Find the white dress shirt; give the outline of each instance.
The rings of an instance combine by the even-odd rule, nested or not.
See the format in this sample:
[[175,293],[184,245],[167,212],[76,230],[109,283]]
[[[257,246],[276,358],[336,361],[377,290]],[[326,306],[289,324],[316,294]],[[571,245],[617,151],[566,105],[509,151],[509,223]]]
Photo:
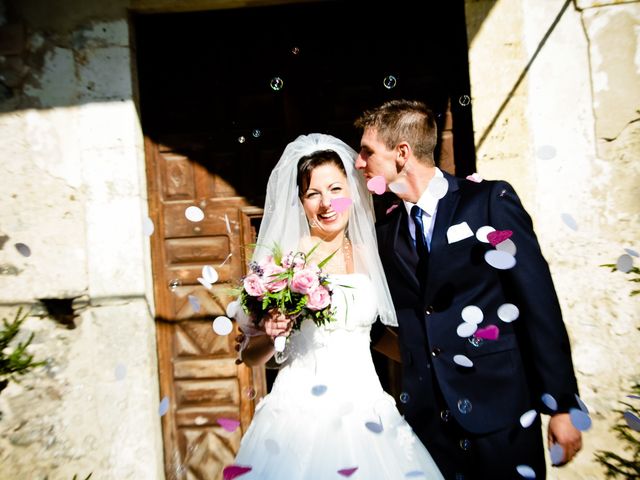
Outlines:
[[[412,239],[415,245],[416,233],[416,227],[414,221],[411,216],[411,210],[414,205],[418,205],[423,211],[423,221],[425,238],[429,251],[435,223],[435,218],[437,211],[438,199],[429,194],[426,188],[416,204],[410,202],[404,201],[403,202],[408,214],[408,221],[409,231]],[[442,177],[444,176],[442,172],[439,168],[435,167],[435,173],[434,177]]]

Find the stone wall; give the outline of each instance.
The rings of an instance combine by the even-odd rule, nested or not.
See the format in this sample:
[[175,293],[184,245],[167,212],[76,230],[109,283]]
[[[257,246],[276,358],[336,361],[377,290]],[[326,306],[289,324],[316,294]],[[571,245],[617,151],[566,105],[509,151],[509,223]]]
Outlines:
[[[0,234],[4,240],[0,253],[0,313],[11,318],[20,304],[33,309],[24,327],[23,337],[33,332],[32,354],[48,363],[4,390],[0,396],[0,479],[84,479],[91,472],[94,479],[162,479],[163,471],[151,274],[148,239],[142,231],[147,207],[143,141],[134,96],[130,42],[125,2],[69,1],[60,9],[60,2],[26,1],[0,3],[0,144],[3,176],[0,192]],[[65,299],[68,312],[50,316],[39,299]],[[24,256],[13,245],[21,242],[30,248],[30,256]]]
[[640,162],[640,120],[639,2],[569,2],[564,12],[565,0],[490,0],[465,2],[470,45],[470,67],[473,115],[479,173],[487,179],[504,178],[513,184],[532,217],[544,253],[550,265],[573,346],[574,360],[582,398],[590,409],[594,427],[584,434],[584,449],[569,467],[549,469],[549,479],[603,479],[605,470],[595,461],[595,450],[612,450],[622,454],[622,445],[610,429],[620,418],[614,411],[640,377],[637,361],[637,346],[640,342],[640,297],[629,297],[634,284],[628,281],[631,276],[599,266],[616,262],[627,250],[640,251]]

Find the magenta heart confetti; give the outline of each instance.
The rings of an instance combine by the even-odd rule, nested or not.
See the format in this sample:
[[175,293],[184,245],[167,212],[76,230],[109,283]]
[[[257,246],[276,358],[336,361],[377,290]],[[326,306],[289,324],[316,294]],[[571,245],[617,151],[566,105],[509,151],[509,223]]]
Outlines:
[[351,205],[353,203],[351,199],[349,198],[343,197],[339,197],[341,198],[336,198],[331,200],[331,206],[336,213],[340,213],[348,209]]
[[490,244],[495,247],[498,244],[511,237],[513,233],[511,230],[496,230],[487,234],[487,238]]
[[226,418],[217,418],[217,423],[221,426],[227,431],[229,432],[233,432],[239,427],[240,423],[238,420]]
[[386,190],[386,182],[383,176],[375,176],[368,180],[367,184],[367,188],[372,192],[377,193],[375,194],[382,195]]
[[345,477],[349,477],[358,470],[358,467],[353,467],[351,468],[346,468],[338,470],[338,473],[343,476]]
[[231,465],[224,468],[223,473],[223,480],[232,480],[238,477],[243,475],[252,470],[252,467],[246,466],[235,465]]
[[478,329],[475,333],[474,337],[481,338],[487,340],[497,340],[499,336],[499,330],[497,326],[493,325],[488,325],[487,327]]

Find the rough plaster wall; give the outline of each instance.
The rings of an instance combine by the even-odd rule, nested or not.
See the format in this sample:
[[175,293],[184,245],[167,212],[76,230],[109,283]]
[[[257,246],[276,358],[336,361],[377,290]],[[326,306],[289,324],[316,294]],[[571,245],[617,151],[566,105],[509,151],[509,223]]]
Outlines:
[[[113,10],[114,2],[79,2],[75,11],[67,1],[68,12],[57,4],[27,0],[12,6],[26,26],[24,51],[0,60],[13,92],[0,105],[0,144],[3,175],[0,193],[0,234],[9,237],[0,249],[0,303],[3,316],[12,317],[18,304],[35,305],[35,315],[27,320],[24,335],[35,332],[32,350],[37,359],[47,359],[47,365],[26,376],[20,385],[12,383],[0,396],[0,479],[70,479],[76,474],[82,479],[92,472],[95,479],[163,479],[162,445],[158,407],[158,382],[148,238],[141,232],[147,204],[142,136],[133,98],[128,26],[121,7],[119,20]],[[46,318],[36,299],[80,297],[83,307],[73,329]],[[12,244],[22,242],[31,248],[31,257],[22,257]]]
[[[638,164],[639,145],[638,54],[638,2],[576,11],[571,3],[488,135],[485,130],[564,4],[564,0],[503,0],[497,1],[465,2],[471,34],[470,64],[476,144],[485,134],[486,138],[478,150],[478,172],[486,178],[507,178],[516,188],[533,219],[543,252],[550,264],[572,343],[575,366],[583,399],[591,409],[593,428],[584,435],[584,449],[570,467],[548,469],[550,479],[601,479],[605,473],[593,456],[596,450],[621,451],[622,445],[609,429],[619,419],[612,409],[619,408],[632,383],[640,380],[637,361],[639,297],[628,297],[634,285],[620,272],[612,273],[598,265],[615,262],[626,248],[638,250],[640,206]],[[575,222],[576,230],[563,221],[562,214],[570,215]]]

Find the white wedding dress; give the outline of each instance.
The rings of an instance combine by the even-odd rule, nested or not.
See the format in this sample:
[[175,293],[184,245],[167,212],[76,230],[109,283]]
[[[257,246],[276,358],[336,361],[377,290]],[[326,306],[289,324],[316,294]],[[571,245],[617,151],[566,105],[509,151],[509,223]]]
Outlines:
[[398,411],[392,397],[383,391],[375,370],[370,351],[370,329],[375,317],[375,302],[371,301],[374,288],[368,277],[362,274],[330,275],[334,288],[332,304],[336,309],[337,320],[318,328],[310,319],[303,322],[300,329],[291,334],[285,352],[289,354],[278,374],[271,391],[257,406],[253,420],[243,437],[234,464],[252,468],[240,479],[279,480],[321,480],[345,478],[375,480],[415,478],[438,479],[442,477],[430,455]]

